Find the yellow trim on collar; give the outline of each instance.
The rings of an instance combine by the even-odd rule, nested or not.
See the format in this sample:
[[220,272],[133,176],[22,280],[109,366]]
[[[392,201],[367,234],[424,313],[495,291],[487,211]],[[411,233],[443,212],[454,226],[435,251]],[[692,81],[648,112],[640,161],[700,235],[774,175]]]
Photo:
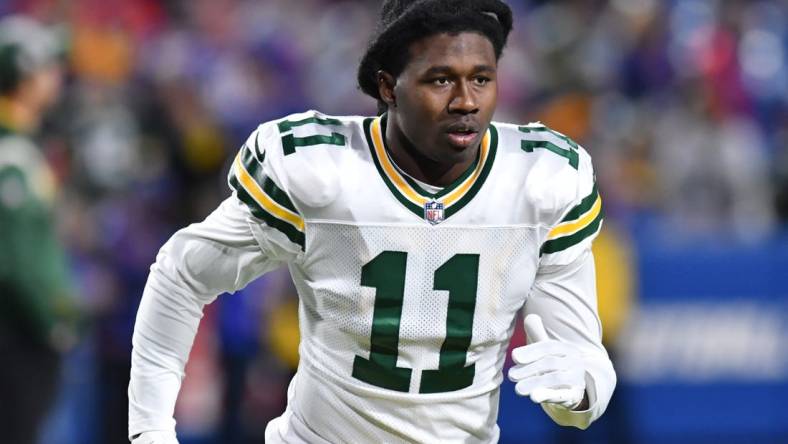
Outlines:
[[[418,193],[402,176],[393,164],[386,151],[381,126],[382,118],[378,117],[373,122],[371,126],[371,131],[375,153],[385,173],[398,190],[410,201],[420,206],[433,200]],[[488,129],[483,138],[481,145],[481,155],[474,171],[455,189],[447,194],[435,200],[442,202],[447,207],[452,205],[461,199],[476,181],[489,157],[491,136]]]

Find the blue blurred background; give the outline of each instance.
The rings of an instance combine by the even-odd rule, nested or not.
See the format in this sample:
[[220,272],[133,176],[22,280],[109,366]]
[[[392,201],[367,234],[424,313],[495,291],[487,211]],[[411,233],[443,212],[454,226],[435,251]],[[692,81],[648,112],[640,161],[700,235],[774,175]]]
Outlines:
[[[558,428],[529,400],[516,397],[508,383],[502,390],[500,423],[503,443],[788,443],[788,5],[782,0],[578,0],[570,1],[509,1],[516,13],[515,28],[501,63],[498,120],[521,122],[539,120],[579,141],[592,154],[606,208],[606,223],[596,246],[604,336],[619,373],[619,386],[606,415],[583,434]],[[21,13],[58,28],[67,46],[66,81],[60,100],[36,138],[58,179],[57,220],[81,308],[90,322],[78,344],[66,353],[58,400],[41,431],[41,443],[119,443],[126,442],[126,400],[133,321],[148,271],[159,247],[176,229],[205,216],[230,192],[224,182],[229,160],[257,123],[312,108],[331,114],[374,114],[375,104],[355,88],[355,69],[375,22],[379,2],[324,0],[0,0],[0,15]],[[284,390],[296,363],[295,295],[285,270],[264,277],[239,294],[222,297],[207,309],[190,362],[177,410],[179,435],[183,443],[261,443],[265,423],[284,409]],[[518,330],[513,345],[523,343]]]

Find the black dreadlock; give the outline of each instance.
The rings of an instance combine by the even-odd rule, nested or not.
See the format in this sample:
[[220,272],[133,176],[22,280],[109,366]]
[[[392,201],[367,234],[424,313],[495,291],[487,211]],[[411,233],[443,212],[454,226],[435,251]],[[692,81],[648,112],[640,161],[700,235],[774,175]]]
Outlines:
[[378,100],[380,110],[385,111],[385,103],[382,102],[378,89],[377,73],[382,70],[396,77],[403,71],[410,58],[409,48],[412,43],[422,38],[441,33],[454,34],[465,31],[479,32],[490,40],[495,50],[496,60],[500,57],[512,27],[512,14],[509,6],[499,0],[386,0],[383,5],[377,31],[371,40],[359,66],[358,73],[358,83],[361,90],[366,94]]

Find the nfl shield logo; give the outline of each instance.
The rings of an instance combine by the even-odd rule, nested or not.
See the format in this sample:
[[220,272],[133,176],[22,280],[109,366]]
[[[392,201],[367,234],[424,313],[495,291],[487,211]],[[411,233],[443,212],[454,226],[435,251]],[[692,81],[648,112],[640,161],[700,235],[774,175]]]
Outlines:
[[436,225],[444,220],[444,204],[440,202],[435,201],[431,201],[424,204],[424,216],[426,221],[433,225]]

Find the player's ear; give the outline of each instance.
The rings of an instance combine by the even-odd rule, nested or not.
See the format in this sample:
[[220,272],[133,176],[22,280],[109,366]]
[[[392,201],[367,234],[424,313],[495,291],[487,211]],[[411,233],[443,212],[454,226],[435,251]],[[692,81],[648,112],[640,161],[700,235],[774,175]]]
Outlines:
[[384,102],[390,107],[396,107],[396,97],[394,91],[396,84],[396,78],[386,71],[380,70],[377,74],[377,80],[380,98]]

